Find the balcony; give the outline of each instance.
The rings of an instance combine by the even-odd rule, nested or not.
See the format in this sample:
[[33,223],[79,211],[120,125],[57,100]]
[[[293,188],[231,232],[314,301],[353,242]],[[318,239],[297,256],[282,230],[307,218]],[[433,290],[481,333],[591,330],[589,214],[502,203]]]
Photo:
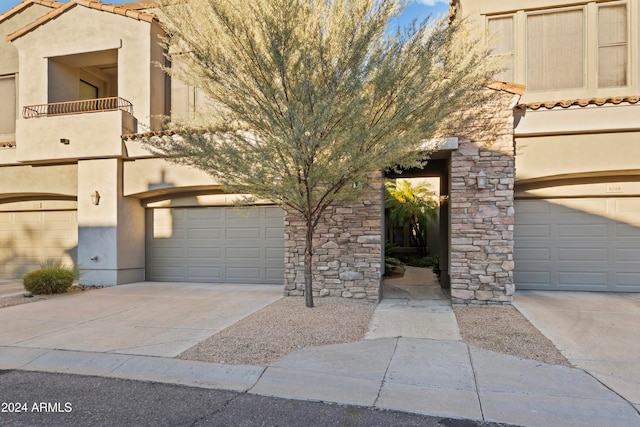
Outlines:
[[24,106],[22,112],[22,118],[16,122],[16,161],[21,162],[77,161],[78,159],[120,157],[127,155],[120,136],[137,132],[136,118],[132,115],[133,107],[129,101],[115,97],[36,105]]
[[54,103],[27,106],[23,107],[22,115],[24,119],[59,116],[66,115],[90,113],[120,110],[133,115],[133,107],[132,103],[122,98],[116,97],[110,97],[108,98],[103,98]]

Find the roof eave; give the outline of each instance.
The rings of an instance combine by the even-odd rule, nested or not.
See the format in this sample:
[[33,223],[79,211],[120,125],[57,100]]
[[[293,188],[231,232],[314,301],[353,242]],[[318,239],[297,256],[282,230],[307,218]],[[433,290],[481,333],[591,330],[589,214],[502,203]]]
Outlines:
[[[72,0],[67,3],[62,3],[50,12],[24,27],[6,36],[6,41],[11,42],[32,31],[44,24],[78,5],[95,10],[102,11],[130,18],[149,23],[158,21],[157,17],[152,14],[122,7],[118,5],[112,5],[92,0]],[[29,3],[40,1],[46,0],[29,0]],[[17,7],[25,3],[21,3]]]
[[0,24],[16,14],[24,10],[33,5],[41,5],[47,7],[53,8],[53,9],[61,7],[64,4],[56,1],[46,0],[23,0],[23,1],[0,15]]

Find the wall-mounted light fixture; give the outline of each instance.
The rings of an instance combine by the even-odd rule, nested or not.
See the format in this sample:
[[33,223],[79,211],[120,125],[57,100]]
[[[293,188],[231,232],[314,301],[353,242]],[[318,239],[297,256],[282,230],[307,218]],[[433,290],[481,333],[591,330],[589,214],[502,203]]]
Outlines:
[[60,141],[61,144],[68,145],[70,144],[70,140],[66,138],[61,138]]
[[93,192],[90,197],[93,205],[99,205],[100,197],[101,197],[97,190]]
[[482,189],[486,188],[487,182],[487,177],[484,171],[481,170],[477,175],[476,178],[476,185],[477,189]]

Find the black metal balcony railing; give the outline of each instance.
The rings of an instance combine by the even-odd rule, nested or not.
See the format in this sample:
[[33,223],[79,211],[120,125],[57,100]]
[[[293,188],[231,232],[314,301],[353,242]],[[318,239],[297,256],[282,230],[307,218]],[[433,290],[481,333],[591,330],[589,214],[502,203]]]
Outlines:
[[102,98],[64,102],[25,106],[23,108],[23,118],[27,119],[32,118],[46,117],[87,113],[121,110],[133,115],[133,107],[132,103],[122,98],[116,97]]

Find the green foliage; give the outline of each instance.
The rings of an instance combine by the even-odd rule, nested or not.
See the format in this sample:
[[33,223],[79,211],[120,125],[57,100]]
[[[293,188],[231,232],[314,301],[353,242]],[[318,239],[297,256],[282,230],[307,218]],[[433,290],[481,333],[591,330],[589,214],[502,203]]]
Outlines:
[[487,65],[484,44],[471,38],[460,20],[449,25],[446,20],[421,22],[390,33],[389,24],[410,3],[406,0],[213,0],[155,0],[167,37],[164,43],[173,67],[167,70],[172,76],[198,88],[209,101],[210,110],[172,125],[178,136],[150,137],[145,141],[156,154],[166,155],[169,159],[206,171],[228,191],[269,200],[304,219],[307,227],[305,258],[305,292],[310,299],[313,232],[328,206],[355,199],[369,188],[352,184],[370,182],[372,172],[390,168],[423,166],[429,153],[438,147],[424,144],[426,139],[447,134],[473,117],[471,109],[483,104],[486,83],[496,71]]
[[73,267],[57,264],[49,263],[43,265],[37,270],[26,273],[23,277],[23,285],[25,289],[32,294],[49,294],[62,293],[66,292],[78,275],[77,270]]
[[387,242],[385,244],[385,275],[388,276],[399,272],[404,271],[404,262],[397,258],[392,256],[396,247],[393,243]]
[[390,180],[386,182],[386,186],[385,207],[389,209],[389,221],[392,226],[403,226],[408,223],[410,227],[410,237],[413,244],[422,256],[426,256],[427,248],[426,231],[429,224],[437,218],[439,205],[437,201],[432,198],[433,192],[429,184],[412,185],[408,180],[397,179],[399,180]]

